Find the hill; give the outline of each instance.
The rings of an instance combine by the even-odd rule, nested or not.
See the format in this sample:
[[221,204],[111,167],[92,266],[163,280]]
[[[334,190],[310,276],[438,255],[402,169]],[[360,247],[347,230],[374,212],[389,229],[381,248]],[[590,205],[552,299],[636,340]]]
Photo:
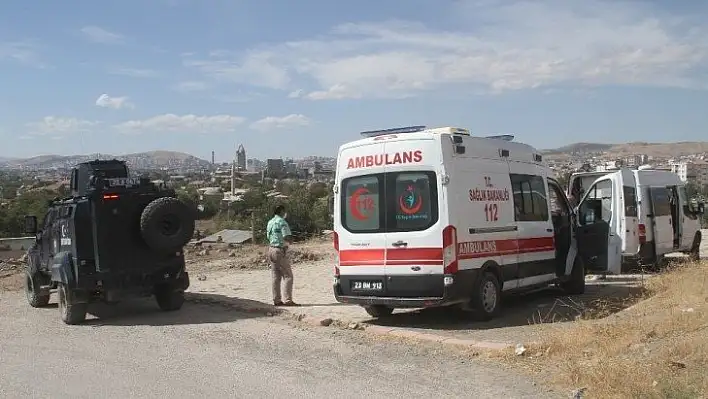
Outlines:
[[66,156],[60,155],[43,155],[22,159],[4,159],[0,162],[4,167],[18,168],[45,169],[70,167],[78,163],[96,159],[118,159],[126,161],[133,168],[150,168],[174,167],[178,168],[182,167],[203,168],[209,167],[210,162],[182,152],[166,151],[151,151],[145,152],[119,155],[103,154],[75,155]]
[[568,145],[554,149],[543,150],[542,152],[550,158],[581,154],[596,153],[603,153],[607,155],[622,157],[633,154],[645,154],[653,157],[662,158],[668,158],[686,155],[708,153],[708,142],[684,142],[662,143],[635,142],[619,144],[589,143],[582,142]]

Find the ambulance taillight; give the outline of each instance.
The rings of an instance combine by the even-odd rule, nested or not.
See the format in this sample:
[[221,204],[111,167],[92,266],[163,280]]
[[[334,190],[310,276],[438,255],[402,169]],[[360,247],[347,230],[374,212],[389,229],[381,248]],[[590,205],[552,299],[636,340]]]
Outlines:
[[452,226],[448,226],[443,229],[443,256],[444,274],[455,274],[458,270],[457,241],[456,227]]

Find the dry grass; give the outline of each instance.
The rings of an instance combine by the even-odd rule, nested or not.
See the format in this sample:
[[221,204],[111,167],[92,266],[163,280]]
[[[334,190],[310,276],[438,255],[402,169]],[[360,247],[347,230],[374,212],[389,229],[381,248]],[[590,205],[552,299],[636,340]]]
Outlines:
[[704,369],[708,362],[708,262],[674,265],[665,273],[647,281],[646,299],[618,314],[600,320],[590,313],[570,325],[552,329],[543,341],[530,347],[526,353],[534,355],[514,358],[513,363],[553,375],[554,382],[565,387],[586,388],[585,397],[612,398],[700,398],[708,396],[708,372]]

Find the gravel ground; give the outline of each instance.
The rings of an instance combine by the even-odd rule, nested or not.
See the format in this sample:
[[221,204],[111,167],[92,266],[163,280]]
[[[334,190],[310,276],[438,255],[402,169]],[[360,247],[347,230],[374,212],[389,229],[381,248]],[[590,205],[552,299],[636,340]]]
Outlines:
[[0,293],[0,360],[0,397],[107,398],[150,398],[164,396],[185,398],[224,397],[262,398],[289,397],[337,397],[426,398],[443,396],[447,398],[539,398],[568,396],[540,388],[524,377],[511,373],[483,360],[452,354],[435,346],[407,345],[371,339],[359,332],[305,328],[291,325],[279,318],[258,317],[213,306],[186,304],[180,313],[159,313],[152,301],[137,301],[110,307],[97,305],[92,311],[98,318],[91,316],[85,325],[67,326],[59,321],[57,308],[31,309],[19,293]]

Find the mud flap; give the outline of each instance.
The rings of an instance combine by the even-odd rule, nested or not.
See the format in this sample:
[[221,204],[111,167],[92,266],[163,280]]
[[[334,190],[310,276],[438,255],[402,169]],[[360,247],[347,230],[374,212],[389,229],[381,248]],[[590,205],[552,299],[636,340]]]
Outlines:
[[77,283],[76,278],[77,272],[75,263],[70,252],[65,251],[55,254],[51,269],[51,281],[63,284],[71,291],[70,296],[72,303],[87,303],[89,300],[87,293],[83,291],[74,289]]

